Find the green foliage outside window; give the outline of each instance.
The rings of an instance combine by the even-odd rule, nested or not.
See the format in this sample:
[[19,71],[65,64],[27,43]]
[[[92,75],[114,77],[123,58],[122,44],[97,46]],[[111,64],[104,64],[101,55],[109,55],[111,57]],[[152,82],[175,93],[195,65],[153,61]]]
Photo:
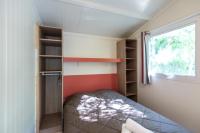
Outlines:
[[150,43],[150,50],[149,54],[150,58],[150,67],[151,73],[160,73],[170,75],[179,75],[194,76],[195,74],[195,24],[189,26],[160,35],[152,37]]

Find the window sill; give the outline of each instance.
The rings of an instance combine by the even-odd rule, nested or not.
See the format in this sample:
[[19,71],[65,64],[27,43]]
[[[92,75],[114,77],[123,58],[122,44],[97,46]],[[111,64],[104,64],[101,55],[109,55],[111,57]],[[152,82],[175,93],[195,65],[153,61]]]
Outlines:
[[151,75],[152,80],[153,79],[157,79],[170,80],[180,82],[194,83],[198,83],[199,85],[200,81],[200,78],[197,76],[183,76],[173,75],[169,75],[158,73],[157,74]]

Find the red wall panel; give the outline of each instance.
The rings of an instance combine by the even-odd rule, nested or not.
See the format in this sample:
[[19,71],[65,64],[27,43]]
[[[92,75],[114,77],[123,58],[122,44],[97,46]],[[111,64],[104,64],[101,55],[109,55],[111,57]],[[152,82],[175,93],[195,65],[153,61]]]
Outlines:
[[82,92],[87,92],[99,90],[104,89],[110,89],[118,91],[117,74],[95,74],[93,75],[74,75],[64,76],[63,83],[64,83],[63,88],[64,86],[63,94],[64,92],[64,98],[65,98],[71,95]]

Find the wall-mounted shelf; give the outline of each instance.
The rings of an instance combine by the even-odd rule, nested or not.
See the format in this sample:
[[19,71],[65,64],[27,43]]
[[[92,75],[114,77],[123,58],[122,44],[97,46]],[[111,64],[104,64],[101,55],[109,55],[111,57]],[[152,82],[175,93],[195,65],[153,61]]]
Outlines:
[[123,60],[125,59],[121,59],[107,58],[87,58],[73,57],[64,57],[63,60],[65,62],[106,62],[117,63],[125,61]]

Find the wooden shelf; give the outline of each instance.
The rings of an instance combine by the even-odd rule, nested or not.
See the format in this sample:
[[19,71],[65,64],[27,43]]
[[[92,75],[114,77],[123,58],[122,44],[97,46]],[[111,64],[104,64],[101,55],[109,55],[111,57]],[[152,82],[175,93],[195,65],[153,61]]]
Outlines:
[[126,84],[137,83],[136,81],[127,81]]
[[62,75],[62,70],[43,70],[45,71],[40,71],[40,74],[43,76],[55,76]]
[[136,60],[136,58],[126,58],[126,60]]
[[44,74],[57,73],[62,73],[62,71],[60,70],[56,71],[54,70],[52,71],[41,71],[40,74]]
[[59,30],[62,31],[62,28],[60,27],[56,27],[43,25],[40,25],[40,28],[49,29],[52,31],[53,30],[57,30],[55,31]]
[[126,96],[137,96],[137,94],[135,93],[128,92],[127,91]]
[[40,41],[45,42],[57,42],[61,43],[62,41],[63,40],[53,39],[49,39],[41,38]]
[[61,47],[62,41],[63,40],[49,39],[40,39],[41,43],[41,45],[52,46],[57,47]]
[[55,37],[58,38],[62,38],[62,29],[60,28],[51,27],[45,26],[40,26],[40,31],[41,35],[40,33],[40,38],[52,37],[55,38]]
[[130,47],[126,47],[126,50],[136,50],[136,48]]
[[106,58],[87,58],[73,57],[64,57],[63,61],[64,59],[64,62],[106,62],[117,63],[125,61],[122,59]]
[[126,71],[136,71],[136,69],[126,69]]
[[40,57],[45,58],[62,58],[62,56],[58,55],[40,55]]

